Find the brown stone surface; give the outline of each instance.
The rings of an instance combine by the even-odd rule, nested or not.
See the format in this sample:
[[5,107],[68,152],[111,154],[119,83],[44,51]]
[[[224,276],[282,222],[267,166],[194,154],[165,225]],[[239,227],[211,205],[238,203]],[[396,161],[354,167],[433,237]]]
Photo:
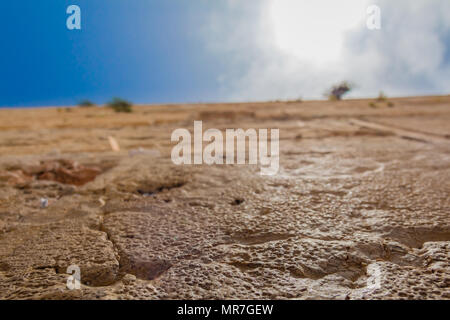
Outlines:
[[[115,114],[107,108],[75,108],[72,112],[44,109],[0,111],[0,299],[254,299],[450,299],[450,96],[396,99],[394,108],[370,108],[368,100],[331,102],[274,103],[223,105],[139,106],[133,114]],[[258,166],[242,165],[205,166],[174,166],[170,159],[172,131],[177,128],[192,128],[194,120],[203,120],[203,128],[280,128],[280,172],[274,176],[260,176]],[[77,264],[81,270],[81,290],[67,290],[67,267]],[[108,140],[111,135],[120,143],[121,152],[111,152]],[[379,287],[371,290],[367,283],[378,271]],[[48,199],[48,208],[40,208],[40,198]],[[138,148],[159,152],[127,153]]]

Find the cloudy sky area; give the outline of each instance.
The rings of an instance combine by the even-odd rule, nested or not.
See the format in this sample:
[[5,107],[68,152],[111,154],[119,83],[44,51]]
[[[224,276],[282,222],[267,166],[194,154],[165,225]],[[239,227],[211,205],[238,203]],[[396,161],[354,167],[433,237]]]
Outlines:
[[[83,99],[90,99],[97,103],[103,103],[116,95],[138,103],[162,103],[272,100],[281,99],[310,99],[321,98],[328,87],[343,80],[352,82],[356,86],[350,97],[370,97],[378,95],[380,89],[390,96],[450,94],[450,0],[339,0],[191,0],[133,0],[73,0],[50,1],[21,0],[0,2],[0,34],[3,40],[0,56],[0,106],[72,105]],[[66,27],[66,7],[71,4],[78,4],[82,11],[82,30],[69,31]],[[367,7],[374,4],[381,8],[381,30],[370,30],[366,27]]]
[[[334,0],[267,0],[258,2],[257,11],[253,1],[229,1],[227,15],[219,13],[211,17],[210,25],[205,32],[205,39],[220,39],[220,41],[206,41],[208,49],[226,58],[229,65],[228,71],[220,75],[222,97],[234,100],[242,100],[288,98],[321,98],[326,88],[337,82],[348,80],[357,86],[350,96],[356,97],[375,96],[381,90],[393,96],[450,93],[450,1],[444,0],[388,1]],[[381,30],[369,30],[366,26],[367,15],[366,10],[370,4],[377,4],[381,10]]]

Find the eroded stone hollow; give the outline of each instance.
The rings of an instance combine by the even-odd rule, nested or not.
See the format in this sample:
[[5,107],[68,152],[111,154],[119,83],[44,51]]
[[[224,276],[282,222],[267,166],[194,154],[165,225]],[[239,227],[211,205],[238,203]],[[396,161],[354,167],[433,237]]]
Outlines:
[[82,165],[75,161],[64,159],[57,159],[55,160],[42,160],[36,165],[32,165],[14,166],[8,170],[1,173],[6,181],[12,185],[22,187],[27,185],[34,180],[42,180],[60,182],[58,183],[80,186],[92,181],[100,174],[104,171],[108,169],[108,167],[86,165]]

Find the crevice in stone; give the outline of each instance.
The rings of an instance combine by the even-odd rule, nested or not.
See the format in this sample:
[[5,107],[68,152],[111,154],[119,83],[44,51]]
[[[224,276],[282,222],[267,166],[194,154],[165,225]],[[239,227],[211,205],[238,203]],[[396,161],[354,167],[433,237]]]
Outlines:
[[113,239],[111,235],[105,227],[104,224],[104,215],[102,215],[101,218],[101,220],[99,224],[98,231],[105,233],[107,241],[108,240],[112,244],[114,252],[115,252],[118,263],[119,264],[118,269],[118,274],[116,277],[116,281],[119,280],[122,268],[120,251]]
[[164,183],[157,187],[151,186],[147,187],[143,186],[137,189],[136,192],[141,195],[144,196],[150,196],[166,191],[177,188],[179,188],[183,187],[186,183],[187,182],[175,182],[173,183]]

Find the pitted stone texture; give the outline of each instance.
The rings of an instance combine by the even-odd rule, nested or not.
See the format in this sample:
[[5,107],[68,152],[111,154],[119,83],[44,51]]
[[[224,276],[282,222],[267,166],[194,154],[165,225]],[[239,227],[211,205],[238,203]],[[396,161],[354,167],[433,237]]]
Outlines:
[[49,279],[58,279],[58,283],[48,282],[42,283],[42,289],[58,284],[65,287],[67,276],[67,268],[72,265],[78,265],[81,270],[81,283],[90,286],[101,286],[111,284],[115,282],[119,270],[118,257],[112,244],[104,232],[94,230],[73,221],[64,221],[64,222],[49,224],[41,226],[24,226],[0,236],[0,265],[3,272],[1,276],[6,278],[20,274],[25,274],[24,278],[31,283],[40,283],[39,279],[34,279],[35,275],[39,276],[39,270],[51,271]]
[[356,290],[348,295],[349,298],[354,299],[449,299],[450,277],[450,273],[441,269],[435,270],[427,268],[421,270],[411,266],[401,266],[388,262],[379,262],[380,274],[381,275],[380,288],[376,289]]
[[[168,111],[162,107],[140,107],[128,117],[112,114],[100,107],[89,110],[74,109],[66,128],[60,129],[62,115],[51,110],[36,112],[31,119],[42,119],[32,131],[17,130],[5,122],[0,130],[0,275],[0,299],[294,299],[449,299],[450,185],[450,147],[445,137],[449,113],[447,96],[442,103],[429,98],[398,99],[394,108],[370,109],[366,101],[321,102],[201,106],[174,106]],[[170,133],[181,126],[192,130],[192,120],[205,115],[204,128],[280,128],[280,170],[276,176],[261,176],[259,167],[254,165],[176,166],[170,160]],[[102,174],[82,186],[71,186],[51,181],[20,181],[20,174],[3,174],[57,159],[70,159],[86,166],[101,168]],[[71,263],[81,266],[82,290],[68,290],[66,269]],[[421,132],[422,139],[412,139],[396,130],[396,118],[405,129]],[[158,150],[153,155],[143,154],[130,157],[126,151],[140,147]],[[109,151],[107,136],[114,136],[124,151],[115,153]],[[374,129],[363,125],[380,121],[393,128]],[[17,110],[15,122],[25,124],[29,121]],[[48,198],[49,207],[40,209],[39,198]]]
[[133,274],[140,279],[151,280],[157,278],[168,270],[176,263],[183,260],[190,260],[203,255],[209,255],[213,252],[209,249],[216,243],[220,243],[220,234],[211,233],[212,226],[205,226],[205,221],[193,213],[186,213],[174,212],[167,208],[163,209],[154,206],[147,208],[149,212],[117,212],[106,216],[104,221],[103,228],[118,250],[120,257],[121,271]]

